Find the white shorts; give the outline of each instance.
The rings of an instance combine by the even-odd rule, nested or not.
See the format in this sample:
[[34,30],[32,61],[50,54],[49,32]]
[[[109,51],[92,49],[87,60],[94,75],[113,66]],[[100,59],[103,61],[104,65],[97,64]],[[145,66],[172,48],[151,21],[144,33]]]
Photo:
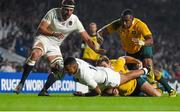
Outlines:
[[117,87],[121,84],[120,83],[121,78],[119,73],[114,71],[115,70],[113,70],[109,68],[105,68],[104,70],[106,71],[107,77],[105,82],[105,86],[108,87]]
[[40,48],[36,45],[39,43],[42,43],[43,47],[43,55],[50,56],[58,55],[62,57],[61,51],[60,50],[60,46],[54,43],[47,38],[47,37],[40,35],[41,36],[37,36],[34,42],[33,47],[34,48]]

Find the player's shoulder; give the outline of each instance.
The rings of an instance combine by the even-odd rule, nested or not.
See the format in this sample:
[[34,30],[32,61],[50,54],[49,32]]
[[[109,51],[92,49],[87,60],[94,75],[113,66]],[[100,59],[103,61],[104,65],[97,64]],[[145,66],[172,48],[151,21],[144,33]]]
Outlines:
[[146,25],[143,21],[137,18],[134,18],[134,24],[139,25]]
[[[83,69],[86,64],[84,63],[86,62],[78,58],[75,58],[76,61],[78,65],[78,69],[81,71],[84,71],[84,69]],[[82,75],[82,74],[81,73],[81,75]]]
[[60,14],[61,10],[61,8],[54,8],[50,9],[47,13],[47,14],[54,15]]
[[125,63],[125,56],[122,56],[118,58],[117,61],[117,62],[121,63]]
[[72,14],[70,18],[76,20],[79,18],[74,14]]
[[121,56],[116,60],[124,60],[125,58],[125,56]]
[[78,58],[75,58],[76,62],[80,65],[84,65],[88,63],[83,60]]
[[78,58],[75,58],[76,62],[79,63],[77,62],[82,62],[84,61]]
[[49,12],[54,12],[61,11],[61,8],[53,8],[48,11]]
[[134,18],[134,22],[138,23],[136,22],[141,22],[143,21],[138,18]]
[[72,19],[76,21],[79,20],[78,16],[74,14],[72,14],[71,16],[71,20]]
[[110,59],[110,62],[113,63],[117,61],[116,59]]

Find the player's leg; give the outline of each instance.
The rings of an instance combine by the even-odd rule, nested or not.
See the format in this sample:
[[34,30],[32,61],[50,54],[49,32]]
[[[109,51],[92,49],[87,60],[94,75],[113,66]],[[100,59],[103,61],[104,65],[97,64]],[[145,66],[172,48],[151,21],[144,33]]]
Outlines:
[[153,68],[153,62],[151,58],[145,58],[143,61],[143,66],[146,67],[144,66],[149,66],[150,68],[149,74],[147,75],[147,79],[149,83],[153,84],[155,81],[154,71]]
[[18,94],[20,93],[24,85],[25,81],[33,68],[37,60],[42,56],[44,51],[43,46],[43,44],[41,42],[37,41],[34,46],[30,55],[27,59],[23,67],[23,71],[21,79],[19,83],[15,89],[12,91]]
[[[146,66],[150,67],[150,70],[148,76],[147,74],[147,79],[150,83],[154,83],[155,78],[154,78],[153,63],[153,59],[152,61],[153,55],[153,50],[152,46],[144,46],[139,50],[141,51],[136,52],[138,53],[132,54],[127,53],[126,55],[131,56],[142,61],[143,63],[143,67],[148,67]],[[131,64],[129,65],[128,63],[128,67],[130,70],[134,69],[135,66]]]
[[158,82],[162,84],[165,89],[169,94],[170,97],[175,97],[176,96],[176,92],[168,83],[163,77],[162,74],[163,73],[157,70],[155,70],[154,74],[155,72],[155,78]]
[[50,63],[51,71],[44,86],[38,95],[39,96],[49,96],[49,95],[47,91],[50,86],[56,81],[63,78],[64,74],[63,63],[63,59],[61,55],[52,55],[55,54],[61,54],[60,52],[57,52],[49,54],[53,56],[48,56],[48,59]]
[[147,94],[151,96],[161,96],[161,93],[157,90],[150,84],[145,80],[143,78],[139,77],[137,80],[137,86],[139,86],[141,91],[146,93]]
[[148,76],[147,74],[147,79],[149,83],[154,83],[155,79],[154,73],[153,60],[153,50],[152,46],[143,46],[141,50],[141,59],[143,63],[143,66],[146,67],[148,67],[146,66],[150,67],[150,70]]

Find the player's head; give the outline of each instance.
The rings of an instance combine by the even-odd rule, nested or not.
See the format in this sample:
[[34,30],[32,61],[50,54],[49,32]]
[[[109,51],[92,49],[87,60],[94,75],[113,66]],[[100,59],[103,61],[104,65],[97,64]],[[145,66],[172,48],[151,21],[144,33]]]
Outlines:
[[106,56],[100,56],[99,59],[98,59],[96,64],[98,65],[96,66],[107,67],[111,67],[110,61],[108,57]]
[[95,22],[91,22],[89,25],[89,30],[91,34],[95,34],[94,33],[96,34],[97,28],[97,24]]
[[102,92],[102,96],[119,96],[119,92],[117,88],[107,88]]
[[75,74],[77,72],[78,66],[76,59],[73,57],[67,57],[64,62],[64,67],[65,71],[66,71],[71,74]]
[[123,28],[129,28],[133,25],[132,24],[134,18],[133,11],[131,9],[128,9],[124,10],[121,14],[121,19]]
[[74,0],[63,0],[61,4],[62,8],[62,15],[64,20],[65,18],[65,20],[69,18],[73,13],[74,12],[75,4]]

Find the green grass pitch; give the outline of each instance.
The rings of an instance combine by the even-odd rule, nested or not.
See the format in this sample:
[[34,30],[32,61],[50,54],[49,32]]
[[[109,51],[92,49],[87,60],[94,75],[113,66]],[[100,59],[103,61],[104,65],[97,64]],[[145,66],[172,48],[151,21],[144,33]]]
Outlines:
[[177,97],[170,97],[166,95],[165,95],[161,97],[77,97],[70,94],[52,94],[49,97],[37,96],[37,94],[18,94],[20,95],[12,94],[0,94],[0,111],[52,111],[133,111],[180,111],[180,94],[177,95]]

